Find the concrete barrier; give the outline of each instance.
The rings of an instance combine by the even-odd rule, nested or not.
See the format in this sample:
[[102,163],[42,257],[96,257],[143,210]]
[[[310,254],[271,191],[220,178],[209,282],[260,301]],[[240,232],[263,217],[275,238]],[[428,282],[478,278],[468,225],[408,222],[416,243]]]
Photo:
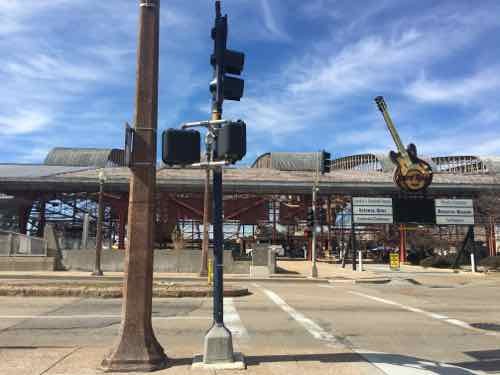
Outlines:
[[[179,273],[198,273],[201,260],[201,250],[178,250],[154,249],[154,272]],[[88,249],[84,250],[63,250],[62,265],[68,270],[92,271],[94,267],[95,257],[95,249]],[[124,268],[124,250],[116,250],[102,249],[101,267],[104,272],[121,272]],[[248,274],[250,271],[250,261],[234,260],[230,251],[224,251],[224,272],[231,274]]]

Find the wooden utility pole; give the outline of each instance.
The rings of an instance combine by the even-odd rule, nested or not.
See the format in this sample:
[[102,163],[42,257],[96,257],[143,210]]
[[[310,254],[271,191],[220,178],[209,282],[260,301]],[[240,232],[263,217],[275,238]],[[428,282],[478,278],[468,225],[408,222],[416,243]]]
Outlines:
[[102,366],[105,371],[152,371],[166,367],[167,358],[162,347],[156,339],[153,331],[151,318],[152,312],[153,246],[153,237],[156,177],[156,140],[158,101],[159,22],[160,0],[140,0],[140,19],[139,34],[135,123],[135,138],[133,152],[134,164],[131,168],[128,220],[128,240],[126,248],[122,319],[118,344],[104,360]]

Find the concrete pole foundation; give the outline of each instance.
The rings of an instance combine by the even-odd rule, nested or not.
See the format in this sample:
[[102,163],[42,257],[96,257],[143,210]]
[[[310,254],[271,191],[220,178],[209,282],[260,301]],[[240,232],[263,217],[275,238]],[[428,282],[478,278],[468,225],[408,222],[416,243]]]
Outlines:
[[195,356],[193,360],[193,368],[201,368],[215,370],[241,370],[245,369],[245,362],[242,353],[233,353],[232,334],[224,325],[214,324],[207,333],[204,339],[204,351],[203,355]]

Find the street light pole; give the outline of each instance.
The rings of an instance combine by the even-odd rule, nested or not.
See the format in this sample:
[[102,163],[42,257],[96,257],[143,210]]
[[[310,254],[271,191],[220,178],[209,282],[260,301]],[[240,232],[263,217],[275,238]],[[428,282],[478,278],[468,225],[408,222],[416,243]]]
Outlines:
[[105,175],[103,170],[101,170],[98,175],[99,183],[98,208],[98,214],[96,232],[96,247],[94,271],[92,273],[93,276],[102,276],[103,274],[101,267],[101,256],[102,252],[103,232],[104,208],[103,195],[104,191]]
[[316,153],[315,160],[315,164],[314,179],[312,191],[312,210],[313,214],[312,243],[312,259],[311,278],[318,278],[318,273],[316,261],[317,234],[317,212],[316,207],[317,193],[319,189],[318,185],[319,175],[319,153]]
[[353,203],[353,199],[351,196],[351,237],[352,243],[351,241],[352,253],[352,268],[355,272],[356,270],[356,244],[355,229],[354,214]]
[[134,143],[129,194],[128,225],[128,239],[126,249],[123,294],[122,317],[118,343],[102,363],[102,368],[106,371],[133,372],[153,371],[166,367],[167,358],[162,347],[155,337],[152,326],[153,245],[156,178],[156,140],[158,105],[159,24],[160,0],[140,0],[140,17],[136,85],[136,107],[134,123],[136,140]]

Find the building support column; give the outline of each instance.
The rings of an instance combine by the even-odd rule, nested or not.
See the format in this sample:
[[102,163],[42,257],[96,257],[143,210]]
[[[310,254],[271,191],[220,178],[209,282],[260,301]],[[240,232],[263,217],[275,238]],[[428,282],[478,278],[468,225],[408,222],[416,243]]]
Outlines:
[[39,213],[38,222],[37,233],[37,237],[43,237],[46,220],[46,202],[45,198],[41,197],[39,204]]
[[407,259],[406,239],[406,229],[404,224],[401,224],[399,229],[400,231],[400,246],[399,244],[400,252],[400,261],[401,263],[405,263]]
[[18,219],[19,233],[27,235],[27,226],[32,206],[20,206],[18,210]]
[[124,250],[125,248],[125,236],[126,232],[127,212],[127,207],[125,206],[120,206],[120,207],[118,211],[118,249],[120,250]]
[[487,229],[487,235],[489,255],[491,256],[495,256],[496,254],[496,225],[494,217],[490,217]]

